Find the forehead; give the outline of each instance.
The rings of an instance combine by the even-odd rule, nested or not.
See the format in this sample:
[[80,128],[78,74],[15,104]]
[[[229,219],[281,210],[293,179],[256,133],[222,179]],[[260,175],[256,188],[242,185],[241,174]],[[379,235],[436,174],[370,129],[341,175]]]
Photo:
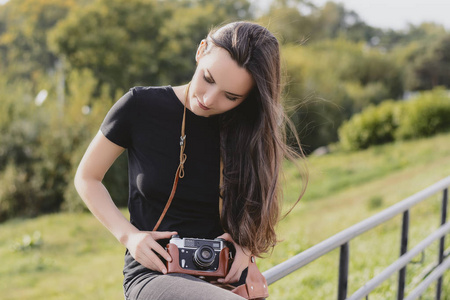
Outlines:
[[229,92],[234,94],[245,95],[249,93],[253,86],[253,79],[250,73],[245,68],[241,67],[232,59],[230,55],[225,49],[218,47],[213,47],[210,51],[199,60],[199,67],[207,70],[214,79],[215,83],[224,91]]

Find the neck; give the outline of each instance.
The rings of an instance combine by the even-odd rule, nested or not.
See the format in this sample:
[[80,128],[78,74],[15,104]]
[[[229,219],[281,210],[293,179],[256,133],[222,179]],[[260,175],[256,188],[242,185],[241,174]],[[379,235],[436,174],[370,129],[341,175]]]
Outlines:
[[190,102],[187,97],[186,94],[189,84],[187,84],[185,85],[173,87],[173,91],[174,91],[179,101],[184,105],[186,105],[186,108],[190,110],[191,110],[190,106]]

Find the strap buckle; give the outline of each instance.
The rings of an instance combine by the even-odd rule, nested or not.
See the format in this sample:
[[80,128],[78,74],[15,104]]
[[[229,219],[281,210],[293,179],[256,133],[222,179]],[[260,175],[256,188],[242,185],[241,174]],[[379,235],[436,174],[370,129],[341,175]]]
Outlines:
[[180,136],[180,146],[183,146],[186,138],[186,135],[182,136]]

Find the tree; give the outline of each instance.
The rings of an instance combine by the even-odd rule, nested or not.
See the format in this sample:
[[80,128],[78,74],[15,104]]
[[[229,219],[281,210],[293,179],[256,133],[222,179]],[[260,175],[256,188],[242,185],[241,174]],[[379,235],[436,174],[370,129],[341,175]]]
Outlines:
[[57,58],[48,47],[47,40],[47,35],[50,29],[54,27],[57,23],[67,15],[68,11],[74,8],[78,3],[74,0],[17,0],[11,1],[0,7],[0,66],[5,74],[7,73],[10,79],[20,78],[34,81],[47,72],[53,69]]
[[415,52],[411,55],[409,69],[411,73],[409,75],[409,80],[406,87],[410,90],[428,90],[440,86],[450,87],[450,34],[447,34],[430,42],[417,47]]
[[303,7],[312,7],[305,3],[299,3],[295,6],[291,6],[285,1],[277,1],[272,4],[269,12],[258,19],[258,22],[267,27],[279,40],[283,44],[293,43],[297,44],[306,42],[311,36],[314,30],[314,24],[312,19],[301,11]]
[[274,1],[268,13],[258,20],[265,25],[279,37],[283,43],[303,43],[307,41],[318,41],[322,39],[333,39],[338,37],[345,38],[355,41],[368,41],[376,34],[377,30],[364,23],[356,12],[346,9],[343,4],[339,4],[329,1],[322,7],[318,7],[309,1],[299,0],[279,0]]
[[337,129],[344,120],[371,104],[376,104],[386,99],[396,99],[402,94],[400,69],[391,56],[376,49],[367,48],[364,43],[356,43],[340,39],[312,43],[306,46],[286,45],[282,47],[282,57],[284,58],[287,75],[287,86],[285,98],[285,105],[290,112],[307,150],[313,150],[319,146],[328,144],[337,140]]
[[[193,59],[196,48],[201,39],[205,37],[211,24],[218,24],[226,20],[232,20],[248,6],[247,1],[240,1],[238,6],[230,6],[232,1],[221,1],[213,2],[201,1],[197,3],[193,1],[170,1],[164,2],[153,0],[131,0],[126,2],[119,0],[98,0],[91,5],[74,11],[62,22],[56,27],[51,36],[51,40],[56,52],[65,57],[69,63],[71,68],[80,69],[86,68],[91,70],[99,80],[99,84],[107,83],[111,86],[113,91],[118,88],[126,89],[135,85],[157,85],[171,83],[177,83],[188,79],[194,68],[194,63]],[[229,15],[234,7],[234,14]]]

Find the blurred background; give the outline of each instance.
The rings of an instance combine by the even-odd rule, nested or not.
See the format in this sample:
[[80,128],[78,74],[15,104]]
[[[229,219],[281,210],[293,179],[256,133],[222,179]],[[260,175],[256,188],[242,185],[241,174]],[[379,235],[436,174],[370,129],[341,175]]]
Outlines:
[[[267,268],[384,207],[409,195],[447,175],[450,168],[450,24],[444,13],[450,11],[449,3],[442,1],[383,1],[221,0],[172,0],[168,1],[146,0],[2,0],[0,9],[0,255],[15,262],[0,267],[0,290],[8,289],[12,299],[80,299],[120,298],[121,246],[87,213],[72,184],[75,171],[82,156],[110,107],[131,87],[141,85],[179,85],[189,81],[195,69],[194,55],[198,44],[213,26],[236,20],[251,20],[269,28],[281,43],[284,90],[283,103],[299,134],[310,167],[310,185],[298,208],[282,224],[305,228],[295,240],[262,266]],[[105,182],[115,202],[125,209],[128,193],[126,154],[122,155],[108,173]],[[309,220],[312,211],[329,207],[327,199],[345,207],[355,205],[347,201],[362,198],[354,214],[338,210],[320,226],[328,227],[319,233],[310,231],[318,217]],[[299,174],[287,164],[286,204],[294,203],[301,185]],[[92,265],[102,271],[94,275],[81,267],[92,253],[100,254]],[[67,282],[54,285],[44,279],[48,275],[53,280],[59,273],[68,275]],[[345,196],[340,204],[333,198],[337,193],[352,192],[360,188],[360,196]],[[275,293],[287,299],[301,299],[280,287]],[[384,189],[397,177],[399,190]],[[113,273],[103,266],[119,259]],[[68,256],[75,262],[65,273]],[[385,290],[378,299],[389,299]]]

